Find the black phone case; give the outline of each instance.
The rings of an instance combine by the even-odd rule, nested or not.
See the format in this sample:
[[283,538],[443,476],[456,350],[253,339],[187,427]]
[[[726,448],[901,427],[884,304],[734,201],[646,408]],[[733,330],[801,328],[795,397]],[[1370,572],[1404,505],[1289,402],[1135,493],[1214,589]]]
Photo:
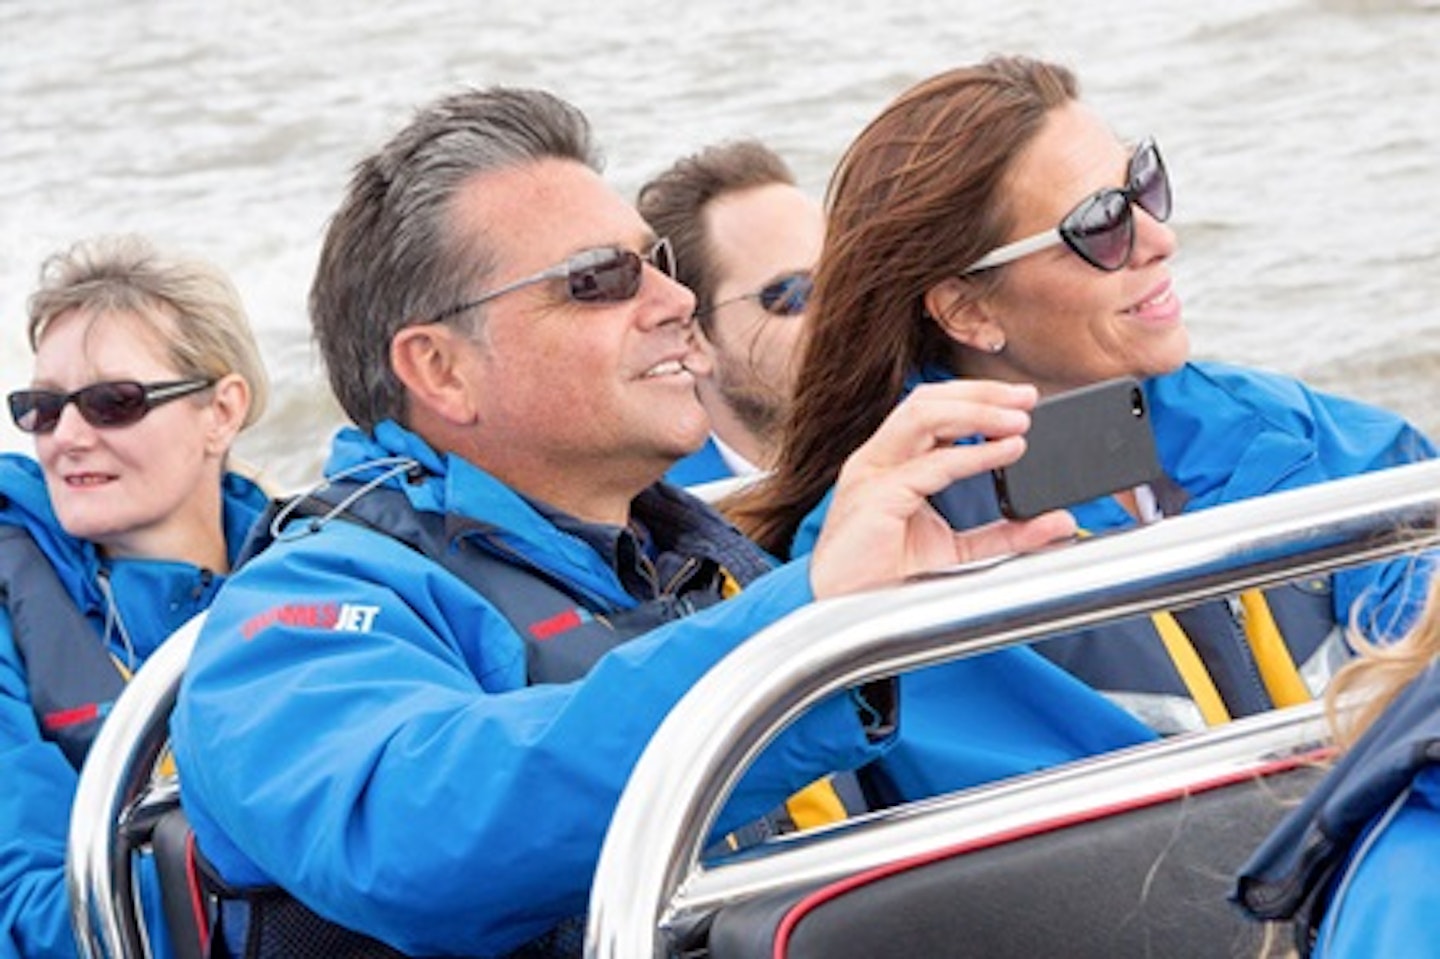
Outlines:
[[992,472],[1002,514],[1013,519],[1030,518],[1053,509],[1076,505],[1157,479],[1161,472],[1144,395],[1137,380],[1122,377],[1042,399],[1033,411],[1025,455],[1012,466]]

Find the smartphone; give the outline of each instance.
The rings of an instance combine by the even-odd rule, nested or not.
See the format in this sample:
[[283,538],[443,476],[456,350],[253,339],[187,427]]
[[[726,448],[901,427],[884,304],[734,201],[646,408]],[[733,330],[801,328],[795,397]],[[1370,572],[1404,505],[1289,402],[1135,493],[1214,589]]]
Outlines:
[[1137,379],[1127,377],[1106,381],[1041,399],[1033,411],[1025,454],[1012,466],[992,471],[995,489],[1002,514],[1012,519],[1026,519],[1054,509],[1076,505],[1157,479],[1162,474],[1143,392]]

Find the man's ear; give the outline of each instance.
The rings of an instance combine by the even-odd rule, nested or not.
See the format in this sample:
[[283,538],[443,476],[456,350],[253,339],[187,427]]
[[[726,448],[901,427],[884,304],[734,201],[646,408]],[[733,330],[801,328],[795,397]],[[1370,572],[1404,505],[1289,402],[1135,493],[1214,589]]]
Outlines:
[[952,340],[982,352],[993,353],[1006,344],[1004,330],[990,315],[982,302],[974,298],[965,281],[955,277],[949,277],[932,286],[926,293],[924,302],[928,315]]
[[470,372],[466,350],[476,348],[453,328],[443,323],[428,323],[405,327],[395,334],[390,343],[390,360],[392,369],[407,391],[412,412],[425,411],[453,424],[468,425],[476,421],[476,413],[467,377]]

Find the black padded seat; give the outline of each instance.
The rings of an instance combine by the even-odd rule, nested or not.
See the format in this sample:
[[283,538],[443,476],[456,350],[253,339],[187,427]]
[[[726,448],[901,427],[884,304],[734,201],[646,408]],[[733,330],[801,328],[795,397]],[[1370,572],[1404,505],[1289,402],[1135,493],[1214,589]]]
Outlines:
[[1240,916],[1225,898],[1234,873],[1288,808],[1324,774],[1318,753],[1274,762],[1260,773],[1193,786],[1179,794],[1140,794],[1122,807],[1098,808],[1064,820],[1041,821],[956,847],[942,844],[923,857],[887,865],[803,892],[762,896],[719,910],[709,930],[710,959],[865,959],[914,956],[992,959],[1156,957],[1195,959],[1260,955],[1264,930]]
[[205,893],[200,878],[193,834],[183,810],[177,805],[164,813],[156,820],[150,840],[160,880],[162,904],[169,933],[172,956],[176,959],[203,959],[208,954],[209,922]]

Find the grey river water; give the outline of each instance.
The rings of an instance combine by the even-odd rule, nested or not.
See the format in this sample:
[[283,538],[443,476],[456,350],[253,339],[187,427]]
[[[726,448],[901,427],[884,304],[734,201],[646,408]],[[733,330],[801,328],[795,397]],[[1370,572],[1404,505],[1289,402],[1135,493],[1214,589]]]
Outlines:
[[[1181,250],[1174,267],[1197,355],[1272,367],[1402,411],[1436,436],[1440,427],[1440,0],[918,0],[750,0],[672,4],[546,0],[507,2],[116,2],[112,0],[0,0],[0,389],[29,382],[23,307],[42,257],[84,235],[135,229],[224,265],[245,295],[275,384],[271,414],[244,438],[239,452],[281,487],[313,478],[329,435],[339,421],[311,350],[303,305],[321,234],[354,162],[397,128],[417,104],[462,85],[515,84],[551,88],[587,111],[607,152],[609,177],[626,194],[675,156],[717,139],[756,134],[781,149],[817,196],[848,138],[891,97],[927,74],[995,52],[1025,52],[1062,60],[1078,70],[1087,95],[1126,137],[1152,132],[1162,144],[1175,181]],[[0,450],[29,448],[7,420],[0,428]]]

